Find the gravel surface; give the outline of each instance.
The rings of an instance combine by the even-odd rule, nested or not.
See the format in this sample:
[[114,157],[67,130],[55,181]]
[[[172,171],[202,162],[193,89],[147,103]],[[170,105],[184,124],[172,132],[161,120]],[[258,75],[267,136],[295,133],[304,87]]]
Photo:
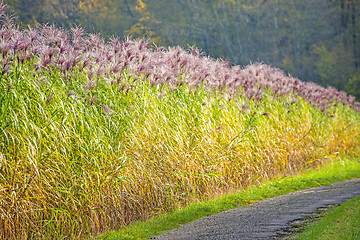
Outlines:
[[216,214],[200,219],[188,224],[183,225],[179,228],[166,232],[159,236],[152,238],[159,240],[185,240],[224,239],[228,240],[233,239],[279,239],[282,232],[290,226],[290,223],[313,215],[317,209],[325,208],[331,204],[340,204],[347,200],[360,195],[360,179],[355,179],[347,181],[335,183],[331,186],[322,186],[288,194],[260,201],[247,207],[241,207]]

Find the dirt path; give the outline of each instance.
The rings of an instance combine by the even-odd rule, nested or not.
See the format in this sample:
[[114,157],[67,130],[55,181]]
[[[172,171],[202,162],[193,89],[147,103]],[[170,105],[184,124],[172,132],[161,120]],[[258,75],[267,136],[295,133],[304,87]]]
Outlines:
[[179,228],[166,232],[152,239],[161,240],[177,240],[181,239],[185,240],[224,239],[278,239],[284,229],[289,228],[289,223],[313,215],[317,209],[326,207],[330,204],[337,204],[342,203],[348,199],[353,198],[360,195],[360,179],[353,180],[335,183],[331,186],[324,186],[305,190],[284,195],[264,200],[247,207],[242,207],[215,214],[182,226]]

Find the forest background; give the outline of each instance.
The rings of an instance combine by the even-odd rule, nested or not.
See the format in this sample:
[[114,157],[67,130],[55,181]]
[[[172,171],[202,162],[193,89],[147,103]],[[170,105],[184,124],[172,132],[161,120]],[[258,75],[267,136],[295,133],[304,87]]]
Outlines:
[[253,62],[262,62],[279,68],[304,81],[312,81],[324,86],[334,86],[353,95],[360,101],[360,0],[308,0],[302,1],[288,0],[132,0],[4,0],[11,8],[15,21],[23,26],[47,23],[66,28],[76,25],[82,27],[88,32],[101,33],[104,37],[119,36],[130,36],[134,38],[148,38],[157,45],[166,46],[172,46],[179,45],[183,47],[195,46],[201,49],[204,53],[217,58],[222,58],[233,64],[246,65]]

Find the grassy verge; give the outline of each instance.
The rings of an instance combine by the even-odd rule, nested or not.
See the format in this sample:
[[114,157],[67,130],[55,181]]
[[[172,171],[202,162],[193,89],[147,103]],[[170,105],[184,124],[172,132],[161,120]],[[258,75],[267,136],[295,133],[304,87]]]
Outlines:
[[309,226],[306,227],[304,232],[298,235],[295,239],[302,240],[311,239],[338,239],[336,240],[345,239],[360,239],[360,196],[353,199],[350,199],[340,206],[330,211],[327,211],[322,219]]
[[[240,206],[244,206],[259,200],[299,190],[318,186],[331,184],[333,182],[341,181],[350,179],[360,177],[360,162],[356,159],[350,159],[348,160],[341,160],[329,163],[317,169],[312,169],[305,173],[300,175],[292,176],[273,180],[236,193],[224,196],[220,198],[199,203],[195,203],[186,208],[178,210],[168,214],[154,218],[145,222],[140,222],[133,224],[128,227],[116,232],[109,233],[101,236],[97,239],[146,239],[154,236],[164,231],[178,227],[182,224],[187,223],[211,214]],[[310,237],[305,239],[315,239]]]

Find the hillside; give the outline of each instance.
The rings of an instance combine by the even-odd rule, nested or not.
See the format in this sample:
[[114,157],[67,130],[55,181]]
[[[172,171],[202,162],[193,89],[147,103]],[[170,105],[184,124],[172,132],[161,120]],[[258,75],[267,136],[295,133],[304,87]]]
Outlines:
[[93,235],[162,213],[198,200],[206,199],[280,175],[289,175],[340,156],[359,156],[360,105],[353,97],[333,88],[326,88],[285,75],[281,70],[259,63],[246,66],[231,66],[225,61],[205,56],[197,49],[167,48],[151,45],[149,41],[113,38],[107,42],[97,34],[87,34],[80,28],[64,29],[43,25],[23,30],[18,28],[4,11],[4,4],[0,4],[1,27],[0,32],[0,89],[0,239],[65,238],[76,239]]

